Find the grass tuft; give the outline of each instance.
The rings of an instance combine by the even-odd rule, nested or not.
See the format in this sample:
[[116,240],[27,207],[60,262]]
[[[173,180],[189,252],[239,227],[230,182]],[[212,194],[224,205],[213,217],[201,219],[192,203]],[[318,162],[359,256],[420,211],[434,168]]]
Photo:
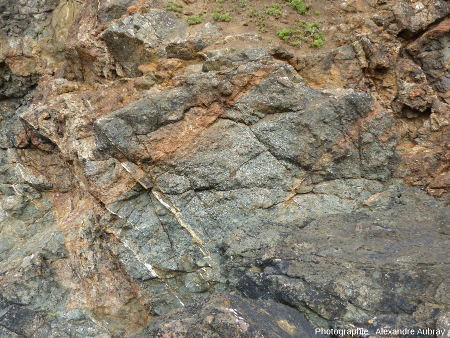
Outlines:
[[231,17],[229,13],[222,13],[222,11],[218,9],[215,9],[213,12],[212,17],[214,21],[227,22],[231,21]]
[[170,1],[171,2],[166,3],[166,9],[172,11],[179,13],[182,13],[183,11],[183,5]]
[[289,6],[293,8],[300,14],[306,14],[309,10],[311,7],[311,5],[304,2],[304,0],[289,0],[287,4]]
[[287,28],[278,30],[276,34],[279,38],[293,46],[300,46],[303,42],[308,43],[312,47],[318,48],[323,46],[325,43],[325,38],[321,29],[321,26],[319,22],[309,22],[302,21],[298,23],[298,28]]
[[194,25],[199,24],[203,22],[203,16],[201,15],[191,15],[193,16],[189,16],[186,21],[190,25]]

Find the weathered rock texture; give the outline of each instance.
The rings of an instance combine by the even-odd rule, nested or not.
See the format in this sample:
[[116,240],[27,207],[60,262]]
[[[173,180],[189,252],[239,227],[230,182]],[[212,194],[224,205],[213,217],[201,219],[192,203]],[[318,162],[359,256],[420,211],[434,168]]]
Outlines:
[[[248,39],[242,49],[240,38],[224,37],[219,26],[207,23],[192,29],[182,17],[159,8],[157,2],[115,0],[1,1],[0,10],[0,337],[314,337],[314,328],[366,328],[373,332],[380,328],[448,328],[450,320],[450,236],[448,204],[450,151],[449,4],[445,1],[364,1],[366,23],[338,34],[340,45],[306,55]],[[335,6],[353,14],[362,4],[348,0]]]

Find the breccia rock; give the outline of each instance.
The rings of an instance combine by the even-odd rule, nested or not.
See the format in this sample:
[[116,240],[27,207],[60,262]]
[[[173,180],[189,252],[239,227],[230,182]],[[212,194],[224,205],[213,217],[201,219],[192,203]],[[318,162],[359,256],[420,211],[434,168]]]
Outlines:
[[407,115],[424,113],[425,111],[430,110],[433,103],[437,98],[435,95],[433,90],[428,83],[427,78],[423,70],[413,62],[407,59],[400,59],[397,63],[397,72],[403,76],[398,76],[398,90],[397,97],[393,104],[397,111],[401,113],[406,113]]
[[36,36],[42,33],[42,29],[48,22],[51,13],[58,5],[58,0],[28,0],[19,2],[7,0],[3,2],[0,6],[1,17],[0,30],[10,36],[22,36],[27,35]]
[[115,19],[119,18],[127,13],[127,9],[137,1],[135,0],[114,0],[112,1],[102,2],[99,9],[98,16],[99,20],[104,23],[109,22]]
[[393,7],[393,12],[400,30],[399,34],[408,36],[419,33],[438,20],[447,16],[450,12],[450,6],[447,1],[439,0],[435,1],[433,0],[417,1],[403,0],[401,1],[397,1]]
[[446,19],[438,25],[425,33],[417,40],[408,45],[407,49],[417,63],[421,65],[427,77],[429,82],[440,96],[448,103],[450,95],[449,70],[445,65],[449,63],[450,57],[448,53],[448,48],[450,36],[450,19]]
[[[449,209],[444,200],[449,188],[448,163],[449,108],[448,83],[448,3],[441,1],[376,1],[374,20],[338,47],[307,55],[262,45],[260,39],[246,39],[244,48],[239,37],[224,37],[218,25],[207,23],[189,28],[182,16],[156,7],[157,2],[129,1],[25,1],[9,4],[2,13],[0,63],[0,337],[316,337],[315,328],[364,328],[373,333],[380,328],[444,328],[450,317],[449,282]],[[25,40],[46,48],[24,49]],[[355,2],[344,8],[356,12]]]
[[[145,14],[138,14],[122,19],[117,22],[111,24],[103,33],[103,38],[111,54],[122,67],[127,76],[136,76],[140,74],[138,66],[142,64],[149,63],[157,57],[164,56],[164,50],[163,45],[168,44],[173,40],[185,37],[187,24],[181,20],[177,20],[176,16],[166,11],[156,10],[152,10]],[[122,47],[127,45],[127,49]]]
[[25,76],[15,75],[11,70],[6,64],[0,64],[0,98],[4,99],[13,97],[19,98],[24,96],[32,88],[37,84],[38,76],[36,75],[29,75]]

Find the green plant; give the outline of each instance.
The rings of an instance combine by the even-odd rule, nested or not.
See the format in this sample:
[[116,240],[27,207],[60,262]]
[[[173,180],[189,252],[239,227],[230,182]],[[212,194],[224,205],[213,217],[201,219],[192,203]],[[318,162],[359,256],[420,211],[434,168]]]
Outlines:
[[189,25],[193,25],[200,24],[202,21],[203,23],[203,16],[201,15],[192,15],[187,18],[187,22]]
[[267,32],[266,23],[267,16],[265,12],[261,10],[252,10],[247,14],[250,19],[249,22],[254,22],[257,27],[258,31],[262,33],[266,33]]
[[289,0],[287,5],[295,9],[298,13],[302,14],[306,14],[307,12],[311,7],[311,5],[304,2],[304,0]]
[[248,5],[246,0],[238,0],[239,6],[243,8],[247,8],[250,6]]
[[289,40],[293,34],[297,32],[299,30],[287,29],[282,29],[277,31],[277,36],[281,39],[285,41]]
[[312,47],[318,48],[323,46],[325,42],[325,38],[321,29],[321,26],[319,22],[314,22],[308,23],[303,20],[298,23],[298,29],[286,28],[278,30],[276,34],[279,38],[293,46],[299,46],[304,42],[308,43]]
[[278,3],[273,3],[269,5],[266,5],[266,9],[265,13],[269,15],[279,17],[282,15],[281,10],[280,11],[281,5]]
[[324,45],[325,39],[322,32],[320,28],[321,26],[319,22],[317,22],[307,23],[303,21],[300,24],[310,36],[312,40],[311,45],[313,47],[320,47]]
[[300,22],[300,26],[302,26],[307,32],[312,34],[320,32],[320,23],[317,22],[307,23],[305,21],[301,21],[303,22]]
[[166,9],[172,11],[180,13],[182,13],[183,9],[183,6],[180,4],[172,2],[168,2],[167,4],[166,2]]
[[324,45],[325,41],[323,36],[317,36],[319,37],[315,37],[313,41],[311,42],[311,46],[314,47],[322,47]]
[[228,22],[231,21],[231,17],[229,13],[222,13],[221,10],[217,9],[216,8],[213,12],[212,16],[213,20],[218,21],[224,22]]

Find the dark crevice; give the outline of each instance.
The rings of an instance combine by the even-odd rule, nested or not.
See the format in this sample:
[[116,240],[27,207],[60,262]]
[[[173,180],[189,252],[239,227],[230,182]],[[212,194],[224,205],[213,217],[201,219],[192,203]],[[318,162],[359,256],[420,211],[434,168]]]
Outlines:
[[430,30],[434,28],[440,24],[442,22],[448,18],[446,15],[441,18],[429,24],[429,25],[422,29],[417,32],[411,32],[406,29],[404,29],[397,34],[400,38],[404,39],[406,43],[409,43],[420,38]]

